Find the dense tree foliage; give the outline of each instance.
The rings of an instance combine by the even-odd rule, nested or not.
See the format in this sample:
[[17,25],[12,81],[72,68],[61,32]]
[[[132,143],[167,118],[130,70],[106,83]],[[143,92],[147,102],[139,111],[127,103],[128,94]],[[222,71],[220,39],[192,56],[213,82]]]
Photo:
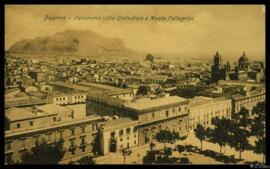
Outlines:
[[22,164],[56,164],[61,160],[64,155],[63,145],[64,141],[62,139],[54,143],[50,144],[43,140],[41,142],[37,142],[33,148],[32,147],[31,151],[27,150],[22,156]]

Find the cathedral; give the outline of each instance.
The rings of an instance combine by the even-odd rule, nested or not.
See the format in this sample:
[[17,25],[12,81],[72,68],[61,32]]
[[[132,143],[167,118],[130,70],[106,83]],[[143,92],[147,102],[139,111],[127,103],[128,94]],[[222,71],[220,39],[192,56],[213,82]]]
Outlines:
[[223,65],[221,56],[218,51],[217,52],[215,56],[214,55],[213,64],[211,70],[211,79],[213,83],[214,81],[214,83],[218,81],[219,80],[229,80],[230,65],[228,61],[227,64],[224,64]]
[[236,65],[234,70],[231,70],[231,67],[229,62],[228,62],[224,64],[222,61],[221,55],[217,52],[214,57],[213,60],[213,64],[211,68],[211,80],[214,84],[220,80],[238,80],[245,81],[250,80],[259,82],[263,80],[264,78],[264,67],[262,62],[253,62],[249,60],[244,51],[242,55],[239,59],[238,61],[238,65]]

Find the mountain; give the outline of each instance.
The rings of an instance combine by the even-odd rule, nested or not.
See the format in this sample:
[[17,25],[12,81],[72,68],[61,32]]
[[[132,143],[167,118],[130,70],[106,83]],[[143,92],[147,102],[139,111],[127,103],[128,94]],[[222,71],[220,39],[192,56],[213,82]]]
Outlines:
[[51,36],[43,37],[39,37],[32,39],[28,39],[19,41],[14,44],[9,48],[8,52],[15,53],[23,53],[28,54],[26,53],[53,54],[74,54],[91,56],[100,57],[100,56],[105,57],[136,57],[144,55],[134,51],[126,48],[124,43],[121,39],[113,38],[108,38],[95,33],[89,30],[68,30],[61,32],[59,32]]

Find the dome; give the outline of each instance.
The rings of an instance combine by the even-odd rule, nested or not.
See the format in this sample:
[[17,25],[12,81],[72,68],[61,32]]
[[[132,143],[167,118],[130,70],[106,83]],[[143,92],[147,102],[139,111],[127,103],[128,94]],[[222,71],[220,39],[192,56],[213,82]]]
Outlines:
[[243,55],[239,58],[239,62],[248,62],[249,60],[247,56],[246,57],[245,52],[243,52]]

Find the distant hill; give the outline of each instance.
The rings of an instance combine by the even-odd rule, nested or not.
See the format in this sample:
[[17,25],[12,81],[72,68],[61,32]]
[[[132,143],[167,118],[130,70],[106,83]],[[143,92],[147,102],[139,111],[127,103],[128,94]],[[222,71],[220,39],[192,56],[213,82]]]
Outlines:
[[135,51],[126,48],[124,43],[121,39],[113,38],[107,38],[93,32],[89,30],[67,30],[62,32],[59,32],[51,36],[43,37],[39,37],[32,39],[27,39],[19,41],[14,44],[9,48],[8,52],[15,53],[25,53],[25,54],[29,53],[50,54],[74,54],[91,56],[100,57],[98,56],[107,57],[144,57],[144,55]]

